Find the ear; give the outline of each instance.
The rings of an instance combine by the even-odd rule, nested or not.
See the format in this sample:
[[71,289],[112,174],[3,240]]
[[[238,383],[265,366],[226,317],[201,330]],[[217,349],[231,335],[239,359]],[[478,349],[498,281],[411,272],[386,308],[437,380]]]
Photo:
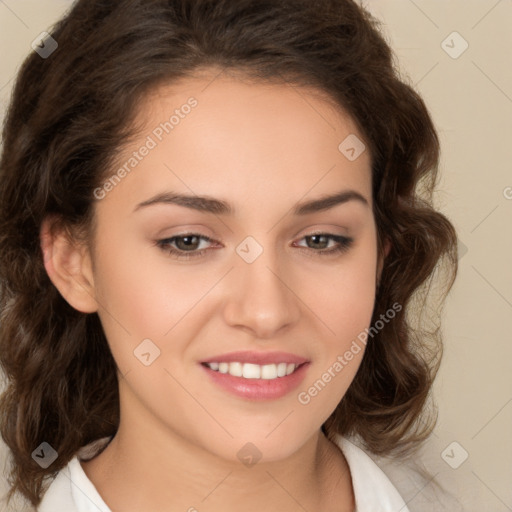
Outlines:
[[380,282],[385,260],[389,253],[391,248],[391,244],[390,240],[386,238],[383,245],[383,249],[382,254],[379,255],[378,263],[377,268],[377,288]]
[[71,234],[70,230],[60,224],[55,217],[48,217],[43,221],[40,231],[40,242],[44,260],[44,265],[50,279],[65,300],[75,309],[84,313],[92,313],[98,311],[98,305],[95,299],[95,294],[92,267],[92,262],[88,248]]

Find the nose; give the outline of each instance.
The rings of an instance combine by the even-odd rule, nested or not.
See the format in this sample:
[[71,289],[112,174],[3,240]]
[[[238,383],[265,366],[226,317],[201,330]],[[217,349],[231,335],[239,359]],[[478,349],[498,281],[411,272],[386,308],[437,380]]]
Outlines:
[[252,337],[260,339],[270,339],[298,322],[300,315],[300,306],[301,302],[298,297],[299,290],[294,290],[293,278],[291,269],[284,271],[284,262],[279,260],[270,250],[265,250],[253,263],[248,263],[242,260],[238,261],[234,270],[229,277],[230,281],[227,291],[227,299],[224,311],[224,318],[228,325],[247,331]]

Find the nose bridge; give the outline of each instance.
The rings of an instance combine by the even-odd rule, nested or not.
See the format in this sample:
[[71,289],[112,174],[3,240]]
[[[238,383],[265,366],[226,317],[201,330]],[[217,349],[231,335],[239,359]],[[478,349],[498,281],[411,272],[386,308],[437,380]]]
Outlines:
[[254,237],[248,237],[236,247],[238,260],[231,278],[233,283],[233,289],[228,298],[228,302],[225,313],[227,322],[233,326],[242,326],[253,331],[253,335],[263,338],[272,336],[275,332],[286,326],[291,324],[299,318],[297,299],[290,289],[288,282],[291,278],[291,267],[286,267],[278,249],[260,244]]

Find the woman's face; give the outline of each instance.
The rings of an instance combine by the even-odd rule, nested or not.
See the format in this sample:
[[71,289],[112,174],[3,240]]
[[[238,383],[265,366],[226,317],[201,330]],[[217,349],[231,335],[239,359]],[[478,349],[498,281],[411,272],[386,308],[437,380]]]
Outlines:
[[149,96],[140,110],[138,121],[145,126],[137,140],[120,157],[109,182],[97,190],[95,246],[92,270],[99,315],[120,373],[121,426],[151,440],[164,432],[231,461],[244,455],[244,450],[257,450],[266,461],[291,456],[315,434],[340,401],[355,376],[365,349],[358,336],[370,325],[374,302],[377,264],[376,228],[372,211],[370,156],[361,144],[362,137],[349,117],[339,112],[311,91],[287,85],[250,85],[225,76],[190,78]]

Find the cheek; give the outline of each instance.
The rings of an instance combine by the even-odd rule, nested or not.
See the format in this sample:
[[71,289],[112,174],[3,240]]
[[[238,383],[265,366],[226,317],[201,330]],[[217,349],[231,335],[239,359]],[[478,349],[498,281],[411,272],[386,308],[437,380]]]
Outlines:
[[[367,268],[359,272],[347,268],[331,276],[323,288],[311,293],[311,298],[314,304],[315,311],[324,323],[333,340],[345,340],[347,336],[355,334],[370,322],[375,300],[375,275],[371,268]],[[316,284],[320,284],[317,279]]]
[[319,319],[324,325],[323,333],[326,343],[334,349],[342,350],[355,337],[370,324],[374,306],[376,286],[376,250],[371,239],[366,244],[360,244],[357,250],[346,255],[337,266],[329,268],[325,267],[323,271],[305,276],[305,293],[308,298],[306,302],[317,315]]
[[95,276],[95,284],[96,296],[101,305],[106,324],[117,324],[137,337],[162,338],[188,313],[215,282],[214,276],[206,269],[196,266],[189,268],[167,261],[165,253],[147,243],[143,244],[127,236],[123,242],[120,237],[116,240],[115,233],[108,234],[112,236],[104,236],[102,241],[103,253],[96,263]]
[[311,369],[310,374],[299,391],[297,401],[319,417],[327,418],[345,394],[356,374],[365,351],[367,331],[370,325],[374,307],[376,284],[376,249],[370,238],[367,243],[361,245],[337,267],[307,278],[304,289],[309,297],[308,304],[318,317],[318,328],[315,332],[315,364]]

